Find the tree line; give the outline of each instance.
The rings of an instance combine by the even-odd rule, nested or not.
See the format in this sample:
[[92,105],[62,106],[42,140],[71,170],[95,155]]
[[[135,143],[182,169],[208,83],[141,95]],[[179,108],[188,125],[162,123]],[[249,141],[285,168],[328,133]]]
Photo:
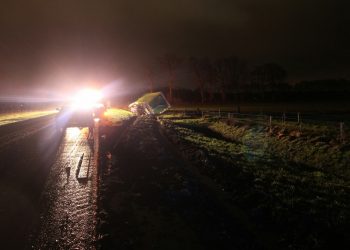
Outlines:
[[[293,96],[300,98],[307,92],[317,93],[324,91],[331,91],[336,92],[340,89],[350,91],[350,82],[347,80],[331,80],[303,81],[292,85],[288,83],[286,70],[280,65],[272,62],[254,66],[249,65],[246,61],[235,56],[231,56],[214,60],[206,57],[196,57],[182,58],[172,54],[168,54],[161,57],[156,60],[156,67],[147,66],[145,72],[145,81],[148,86],[150,92],[157,90],[162,90],[166,95],[170,102],[177,102],[195,100],[201,103],[228,102],[236,104],[238,111],[240,111],[240,103],[243,101],[252,101],[256,100],[265,101],[290,98]],[[188,85],[185,87],[175,84],[180,74],[187,74],[187,78]],[[157,82],[157,69],[161,71],[165,76],[162,80],[163,84],[160,88]]]

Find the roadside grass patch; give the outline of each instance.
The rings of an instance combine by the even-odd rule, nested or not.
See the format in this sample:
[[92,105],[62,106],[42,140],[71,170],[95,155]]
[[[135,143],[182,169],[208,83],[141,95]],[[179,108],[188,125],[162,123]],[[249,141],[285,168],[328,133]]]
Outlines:
[[120,124],[123,121],[128,119],[134,115],[129,111],[123,109],[111,108],[106,111],[105,110],[104,116],[107,124],[114,125]]
[[[233,125],[229,125],[221,119],[181,119],[172,121],[180,126],[191,126],[195,130],[206,128],[220,135],[225,138],[234,142],[239,142],[247,146],[251,149],[254,149],[270,157],[277,157],[285,161],[293,162],[298,164],[302,164],[322,170],[322,171],[331,172],[335,171],[342,175],[346,178],[350,179],[350,172],[348,166],[350,166],[350,160],[349,156],[350,152],[349,144],[343,144],[334,142],[329,134],[332,132],[327,131],[320,135],[320,131],[325,129],[313,131],[311,127],[304,131],[298,137],[291,135],[293,130],[285,127],[274,127],[274,132],[267,134],[268,127],[257,124],[245,124],[241,122],[237,122]],[[315,128],[318,129],[317,125]]]
[[[217,118],[206,118],[186,119],[182,117],[178,119],[163,119],[165,128],[181,139],[177,143],[198,149],[207,155],[210,163],[199,164],[200,171],[210,177],[232,195],[232,202],[246,210],[261,228],[276,233],[279,237],[281,246],[292,248],[316,248],[328,244],[327,241],[336,241],[342,238],[350,224],[350,180],[349,175],[350,157],[350,149],[348,145],[328,140],[327,135],[321,135],[317,132],[305,132],[299,137],[290,136],[289,128],[276,126],[271,134],[268,128],[260,124],[246,123],[239,121],[229,125],[225,120]],[[278,135],[283,130],[283,136]]]

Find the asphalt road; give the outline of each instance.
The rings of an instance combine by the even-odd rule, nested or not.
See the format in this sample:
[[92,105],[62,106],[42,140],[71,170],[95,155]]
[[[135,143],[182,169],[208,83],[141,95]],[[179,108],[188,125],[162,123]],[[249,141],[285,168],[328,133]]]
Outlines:
[[91,136],[97,138],[97,131],[89,137],[88,128],[69,128],[64,131],[60,131],[56,128],[54,116],[46,116],[12,124],[0,126],[0,235],[1,249],[27,249],[31,248],[38,249],[91,249],[94,233],[94,211],[96,187],[96,166],[98,150],[97,143],[92,143]]
[[96,217],[97,173],[98,147],[98,127],[96,126],[93,134],[90,134],[88,128],[79,128],[75,127],[67,128],[65,132],[62,136],[63,139],[59,148],[56,160],[51,168],[44,190],[41,201],[42,206],[40,218],[40,223],[38,231],[33,234],[33,239],[32,243],[34,249],[94,249]]
[[27,241],[29,231],[35,223],[39,213],[39,199],[46,179],[60,142],[60,135],[56,132],[54,120],[54,116],[47,116],[3,126],[0,127],[0,230],[0,240],[3,249],[22,249]]

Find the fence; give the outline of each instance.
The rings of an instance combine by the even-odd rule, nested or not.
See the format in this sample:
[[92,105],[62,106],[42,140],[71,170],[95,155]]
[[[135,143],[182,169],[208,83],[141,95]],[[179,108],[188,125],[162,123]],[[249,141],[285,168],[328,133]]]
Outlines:
[[244,122],[258,124],[268,127],[270,132],[275,125],[284,128],[296,129],[301,132],[304,130],[312,130],[316,133],[330,135],[340,142],[345,142],[350,131],[350,127],[348,127],[349,121],[345,122],[340,118],[347,118],[342,116],[332,117],[332,120],[327,120],[327,115],[313,114],[303,114],[299,112],[293,113],[276,113],[266,114],[244,113],[238,113],[226,111],[219,109],[215,111],[211,110],[191,110],[171,111],[171,113],[180,113],[186,116],[208,118],[217,118],[223,120]]

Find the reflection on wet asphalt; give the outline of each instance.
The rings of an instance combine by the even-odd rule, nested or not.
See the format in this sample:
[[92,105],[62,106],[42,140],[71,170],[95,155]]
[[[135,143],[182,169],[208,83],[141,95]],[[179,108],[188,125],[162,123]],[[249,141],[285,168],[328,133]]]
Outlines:
[[98,135],[97,126],[94,130],[93,135],[89,134],[89,129],[72,127],[66,129],[58,154],[57,159],[49,175],[48,180],[42,199],[44,205],[40,219],[41,223],[39,231],[36,235],[32,248],[36,249],[94,249],[96,218],[95,220],[96,208],[97,176]]

